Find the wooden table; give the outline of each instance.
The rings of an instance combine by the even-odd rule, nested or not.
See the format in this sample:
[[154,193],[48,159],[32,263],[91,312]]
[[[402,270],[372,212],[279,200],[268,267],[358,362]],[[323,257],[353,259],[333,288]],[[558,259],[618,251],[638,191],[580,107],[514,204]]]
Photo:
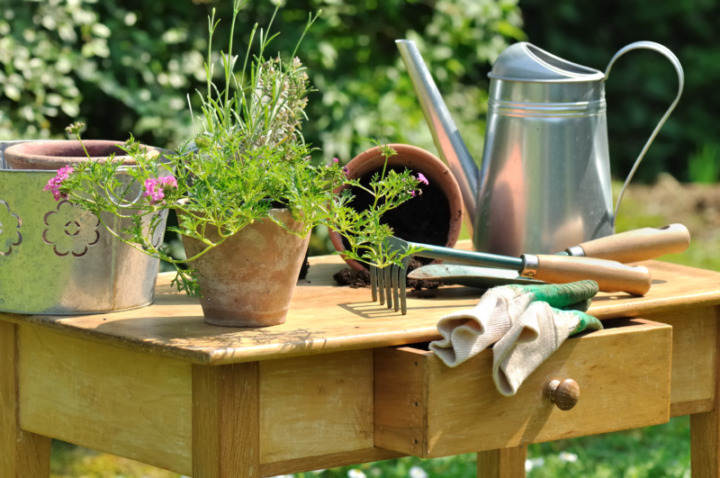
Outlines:
[[[594,301],[590,312],[603,320],[607,329],[570,339],[531,376],[514,397],[504,398],[496,391],[490,375],[491,351],[485,351],[459,367],[450,370],[419,345],[437,338],[436,320],[450,311],[473,306],[481,295],[477,289],[449,287],[409,298],[406,317],[371,302],[369,290],[334,286],[332,274],[344,266],[337,257],[314,257],[308,278],[297,287],[286,324],[264,329],[232,329],[204,325],[197,301],[171,292],[166,275],[159,279],[155,305],[137,310],[92,316],[60,317],[0,314],[0,477],[48,476],[51,437],[198,477],[268,476],[391,458],[408,454],[431,457],[478,451],[479,476],[523,476],[526,444],[663,423],[674,415],[691,415],[693,477],[719,476],[720,418],[718,410],[718,314],[720,274],[658,262],[647,262],[653,273],[653,286],[646,298],[601,294]],[[581,398],[573,410],[561,411],[544,398],[544,386],[554,378],[572,378],[580,384]]]

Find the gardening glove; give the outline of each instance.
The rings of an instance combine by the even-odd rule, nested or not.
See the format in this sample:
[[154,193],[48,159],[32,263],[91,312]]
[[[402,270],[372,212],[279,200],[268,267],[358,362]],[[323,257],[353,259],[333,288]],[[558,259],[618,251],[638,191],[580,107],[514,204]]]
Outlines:
[[595,330],[603,328],[600,321],[584,312],[589,306],[591,298],[598,293],[598,285],[593,281],[580,281],[568,284],[512,285],[495,287],[484,294],[477,306],[471,310],[452,313],[440,319],[437,326],[442,339],[432,342],[429,347],[449,367],[457,366],[493,344],[493,378],[500,393],[507,396],[514,395],[522,382],[553,352],[562,344],[567,337],[585,330]]

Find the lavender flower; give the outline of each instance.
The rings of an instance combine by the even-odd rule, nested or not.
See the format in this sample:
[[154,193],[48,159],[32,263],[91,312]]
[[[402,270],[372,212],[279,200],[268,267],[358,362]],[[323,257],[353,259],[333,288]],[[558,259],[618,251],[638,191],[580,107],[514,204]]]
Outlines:
[[428,180],[423,173],[418,172],[417,176],[417,180],[421,183],[426,184],[424,185],[429,185],[429,181]]

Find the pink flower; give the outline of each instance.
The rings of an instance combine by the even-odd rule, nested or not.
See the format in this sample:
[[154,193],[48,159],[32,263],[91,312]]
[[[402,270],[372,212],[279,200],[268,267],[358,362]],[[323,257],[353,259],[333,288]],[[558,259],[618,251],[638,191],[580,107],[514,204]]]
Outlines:
[[75,171],[70,165],[66,165],[59,169],[55,177],[51,178],[43,189],[45,191],[50,191],[56,201],[67,198],[67,194],[60,191],[60,188],[65,180]]
[[62,178],[63,180],[67,178],[68,176],[74,172],[74,168],[70,165],[66,165],[58,170],[58,177]]
[[176,189],[177,189],[178,186],[176,178],[173,176],[166,176],[159,179],[159,183],[166,187],[172,187]]
[[420,183],[424,183],[425,185],[429,185],[429,182],[427,178],[422,173],[418,173],[417,175],[417,179]]
[[335,156],[332,160],[332,163],[328,163],[326,166],[328,167],[326,168],[330,168],[339,163],[339,159],[336,157]]
[[144,197],[149,197],[152,204],[162,201],[170,188],[178,188],[176,177],[172,176],[167,176],[159,178],[147,178],[144,183],[145,188]]

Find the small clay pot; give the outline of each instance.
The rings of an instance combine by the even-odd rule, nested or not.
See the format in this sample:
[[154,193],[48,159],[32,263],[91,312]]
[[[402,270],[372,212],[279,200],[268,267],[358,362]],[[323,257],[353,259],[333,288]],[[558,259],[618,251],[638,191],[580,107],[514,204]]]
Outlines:
[[[462,227],[463,209],[461,192],[458,184],[448,167],[436,156],[418,147],[402,144],[389,144],[398,153],[387,159],[387,167],[400,171],[406,168],[416,173],[421,173],[428,179],[429,185],[421,185],[422,193],[386,214],[382,221],[391,226],[398,237],[410,241],[449,247],[453,247],[457,241]],[[360,178],[361,182],[369,182],[372,175],[376,172],[381,172],[385,161],[380,147],[374,147],[353,158],[347,165],[348,177],[352,179]],[[356,196],[351,205],[358,210],[363,210],[368,207],[370,199],[366,192],[352,191]],[[334,231],[330,231],[331,240],[337,251],[344,252],[348,247],[341,235]],[[354,269],[361,271],[368,268],[363,264],[345,257],[346,262]]]
[[[115,159],[126,165],[135,165],[135,159],[129,156],[119,147],[125,144],[119,141],[101,140],[83,140],[81,145],[80,140],[38,140],[18,143],[8,147],[4,153],[4,157],[10,169],[27,170],[56,170],[64,166],[76,164],[88,160],[88,156],[83,148],[83,144],[92,160],[105,160],[110,155],[115,154]],[[150,154],[160,155],[160,149],[144,146],[150,149]]]
[[[290,302],[305,256],[310,236],[301,237],[286,230],[268,218],[254,222],[226,240],[190,264],[197,272],[197,278],[202,296],[200,300],[206,322],[213,325],[239,327],[262,327],[280,324],[285,322]],[[292,219],[291,213],[285,209],[273,209],[269,213],[292,230],[300,231],[301,225]],[[198,240],[182,237],[188,258],[198,253],[205,247]],[[213,228],[213,233],[207,234],[210,239],[217,240]]]

